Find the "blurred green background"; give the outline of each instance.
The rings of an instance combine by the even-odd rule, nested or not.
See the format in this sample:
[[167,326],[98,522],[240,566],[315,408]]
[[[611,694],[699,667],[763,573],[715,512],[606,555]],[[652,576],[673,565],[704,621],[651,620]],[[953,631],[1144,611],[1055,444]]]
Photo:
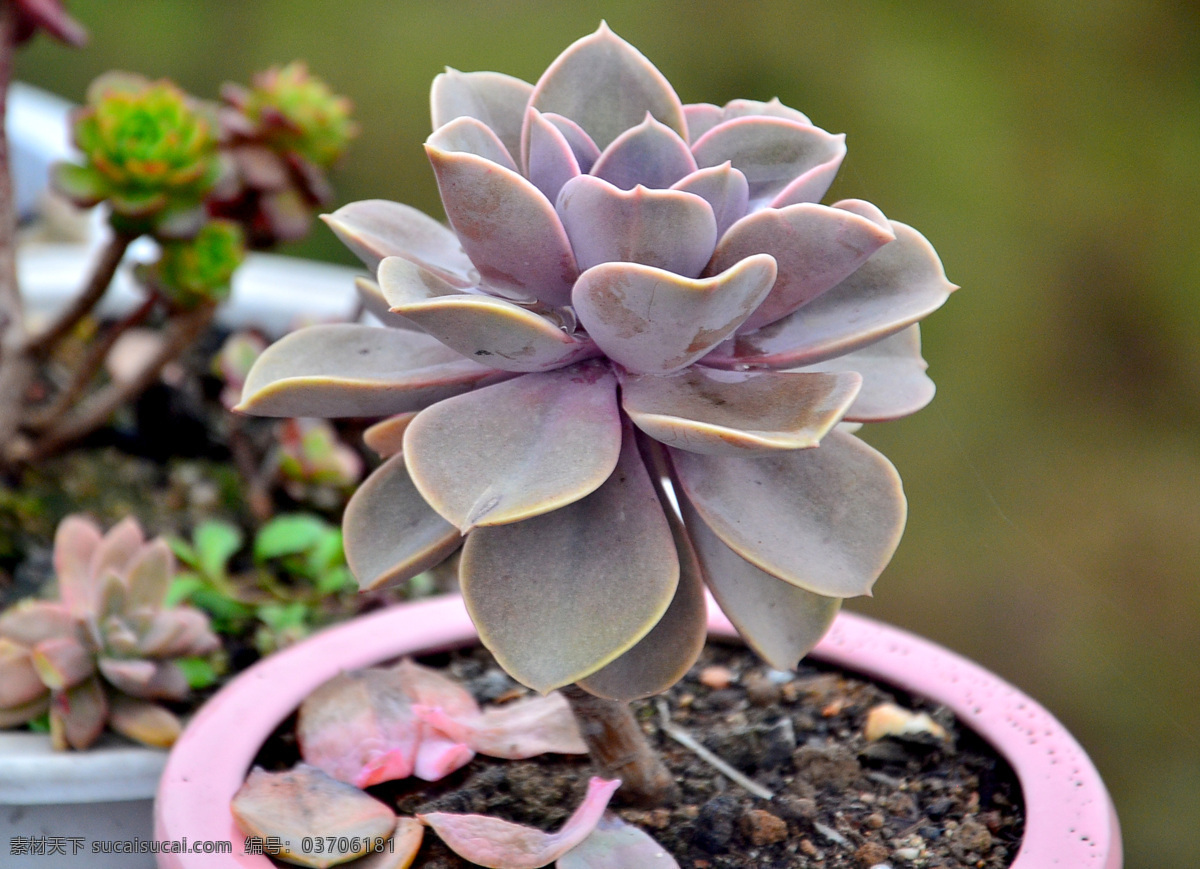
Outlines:
[[[1129,869],[1200,865],[1200,582],[1200,231],[1193,211],[1200,202],[1200,9],[1184,0],[999,0],[986,4],[931,0],[749,3],[507,0],[432,3],[401,0],[72,0],[69,8],[92,31],[92,46],[76,54],[41,38],[19,60],[18,75],[79,101],[90,78],[111,67],[170,77],[202,97],[267,65],[300,58],[356,102],[363,132],[336,178],[340,201],[380,197],[405,201],[441,217],[435,184],[420,147],[428,131],[427,85],[443,67],[501,70],[533,81],[566,44],[594,30],[601,16],[660,67],[686,102],[778,97],[830,131],[847,133],[850,152],[830,197],[863,197],[920,230],[938,247],[950,278],[964,288],[922,330],[939,398],[923,413],[867,433],[903,473],[910,501],[908,534],[873,598],[853,608],[897,623],[966,653],[1040,699],[1079,737],[1111,788],[1125,831]],[[322,227],[293,253],[352,262]]]

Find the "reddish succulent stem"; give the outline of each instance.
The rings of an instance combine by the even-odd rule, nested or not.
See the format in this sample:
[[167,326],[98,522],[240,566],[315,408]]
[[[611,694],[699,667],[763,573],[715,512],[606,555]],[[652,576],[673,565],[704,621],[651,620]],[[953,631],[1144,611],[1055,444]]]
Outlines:
[[91,344],[71,375],[71,380],[49,407],[31,416],[26,424],[30,430],[37,431],[54,427],[61,418],[84,392],[91,381],[100,370],[107,356],[121,335],[145,321],[157,303],[157,298],[151,295],[137,308],[110,328],[102,337]]
[[[32,367],[22,351],[25,339],[23,308],[17,278],[15,252],[15,212],[10,172],[7,137],[0,135],[0,448],[5,447],[16,433],[26,390],[32,375]],[[7,110],[7,95],[12,73],[16,19],[15,8],[11,2],[4,2],[0,4],[0,134],[3,131]]]
[[572,685],[561,689],[570,704],[592,759],[604,777],[621,779],[622,785],[617,795],[624,803],[645,808],[657,807],[670,802],[678,795],[673,777],[649,742],[626,703],[597,697],[577,686]]
[[127,249],[136,236],[116,232],[102,251],[87,283],[80,295],[43,331],[30,339],[26,352],[33,356],[44,356],[86,316],[90,313],[103,296],[112,281]]
[[163,344],[134,377],[124,381],[111,383],[80,406],[75,413],[63,417],[55,427],[46,431],[39,441],[33,444],[27,456],[28,461],[37,461],[84,437],[105,423],[118,407],[140,394],[158,377],[164,367],[187,349],[211,322],[216,304],[209,303],[173,317],[165,332]]

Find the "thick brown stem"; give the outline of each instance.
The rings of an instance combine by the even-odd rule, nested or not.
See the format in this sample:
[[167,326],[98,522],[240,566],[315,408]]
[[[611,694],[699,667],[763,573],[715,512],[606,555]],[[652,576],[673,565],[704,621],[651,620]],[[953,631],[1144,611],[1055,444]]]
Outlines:
[[90,313],[103,296],[112,281],[127,249],[135,237],[117,231],[103,248],[86,285],[78,296],[55,319],[45,330],[30,339],[26,352],[33,356],[44,356],[86,316]]
[[111,383],[79,407],[76,412],[62,419],[58,425],[47,431],[30,449],[27,460],[36,461],[46,457],[90,433],[104,424],[117,408],[139,395],[158,377],[164,367],[187,349],[211,322],[216,305],[207,304],[175,317],[165,331],[165,340],[159,349],[135,376],[127,380]]
[[596,697],[579,687],[574,685],[561,689],[571,706],[594,763],[599,767],[602,775],[623,780],[618,795],[625,804],[648,808],[664,805],[674,800],[678,793],[673,777],[651,745],[626,703]]
[[[32,367],[22,350],[25,339],[23,307],[17,279],[15,248],[15,212],[9,162],[7,137],[0,135],[0,451],[6,450],[18,427],[26,391],[32,376]],[[2,2],[0,6],[0,132],[3,132],[7,109],[7,92],[12,73],[16,13],[12,2]]]

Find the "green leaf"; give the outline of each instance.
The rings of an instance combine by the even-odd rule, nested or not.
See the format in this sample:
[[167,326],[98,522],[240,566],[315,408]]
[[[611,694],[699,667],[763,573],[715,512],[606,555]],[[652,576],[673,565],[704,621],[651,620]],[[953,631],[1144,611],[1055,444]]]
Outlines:
[[219,676],[212,664],[205,658],[195,657],[177,659],[176,663],[184,675],[191,689],[200,689],[208,687],[214,684],[218,681]]
[[195,530],[193,536],[198,555],[200,571],[207,576],[222,576],[226,575],[229,559],[241,548],[243,541],[242,532],[232,524],[217,520],[210,520],[200,524]]
[[254,541],[254,556],[256,561],[260,563],[268,559],[305,553],[320,543],[322,537],[326,535],[329,525],[319,517],[308,514],[291,514],[277,517],[261,527]]
[[348,568],[344,567],[333,568],[319,574],[316,581],[317,591],[322,595],[329,595],[358,585]]
[[189,601],[197,590],[205,587],[204,580],[197,574],[190,572],[180,572],[172,580],[164,601],[164,607],[171,607]]
[[184,539],[178,536],[172,535],[166,538],[167,542],[175,556],[182,562],[188,566],[194,568],[199,569],[200,565],[200,558],[194,547]]
[[256,615],[260,621],[273,631],[281,631],[293,628],[303,627],[307,621],[308,610],[304,603],[300,602],[287,603],[289,604],[271,603],[264,604],[258,607]]
[[195,590],[190,597],[191,603],[209,613],[214,621],[214,629],[221,633],[231,633],[236,625],[247,620],[253,615],[254,611],[250,606],[235,600],[206,585]]
[[102,201],[108,193],[108,186],[100,173],[89,167],[60,161],[52,169],[52,184],[58,191],[79,206],[90,207]]
[[31,731],[38,733],[49,733],[50,729],[49,717],[49,713],[43,713],[43,714],[30,720],[26,724]]
[[310,551],[307,558],[307,566],[310,576],[319,578],[324,574],[335,569],[346,565],[342,533],[340,529],[329,525],[325,533]]

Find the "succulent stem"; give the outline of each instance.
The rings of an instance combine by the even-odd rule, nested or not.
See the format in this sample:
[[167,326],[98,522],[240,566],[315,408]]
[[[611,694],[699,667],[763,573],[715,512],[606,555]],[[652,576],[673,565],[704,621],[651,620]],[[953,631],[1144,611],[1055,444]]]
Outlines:
[[673,777],[651,745],[626,703],[597,697],[577,686],[571,685],[560,689],[569,702],[589,751],[602,776],[620,778],[623,784],[617,794],[625,804],[648,808],[666,804],[677,798],[677,789]]
[[148,359],[139,372],[128,380],[111,383],[78,407],[76,412],[63,418],[38,441],[32,445],[25,460],[38,461],[56,452],[65,446],[87,435],[104,424],[116,409],[142,392],[158,377],[164,367],[187,349],[211,322],[215,311],[216,303],[206,303],[173,318],[165,332],[163,343],[156,353]]
[[151,313],[158,300],[155,296],[150,296],[139,306],[111,327],[103,336],[88,347],[83,358],[76,366],[69,383],[46,409],[31,415],[27,423],[27,429],[38,431],[54,427],[58,421],[75,403],[101,368],[110,351],[121,335],[143,323]]
[[[22,350],[25,339],[23,308],[17,279],[15,253],[15,221],[12,184],[9,168],[8,144],[6,137],[0,135],[0,446],[7,445],[15,433],[20,420],[19,411],[32,370]],[[16,11],[12,3],[2,3],[0,7],[0,130],[3,130],[7,108],[7,92],[12,72],[16,21]]]
[[85,317],[89,314],[102,297],[113,279],[127,249],[136,236],[116,232],[104,247],[87,283],[80,294],[71,303],[45,330],[30,339],[26,352],[33,356],[41,356],[46,354]]

